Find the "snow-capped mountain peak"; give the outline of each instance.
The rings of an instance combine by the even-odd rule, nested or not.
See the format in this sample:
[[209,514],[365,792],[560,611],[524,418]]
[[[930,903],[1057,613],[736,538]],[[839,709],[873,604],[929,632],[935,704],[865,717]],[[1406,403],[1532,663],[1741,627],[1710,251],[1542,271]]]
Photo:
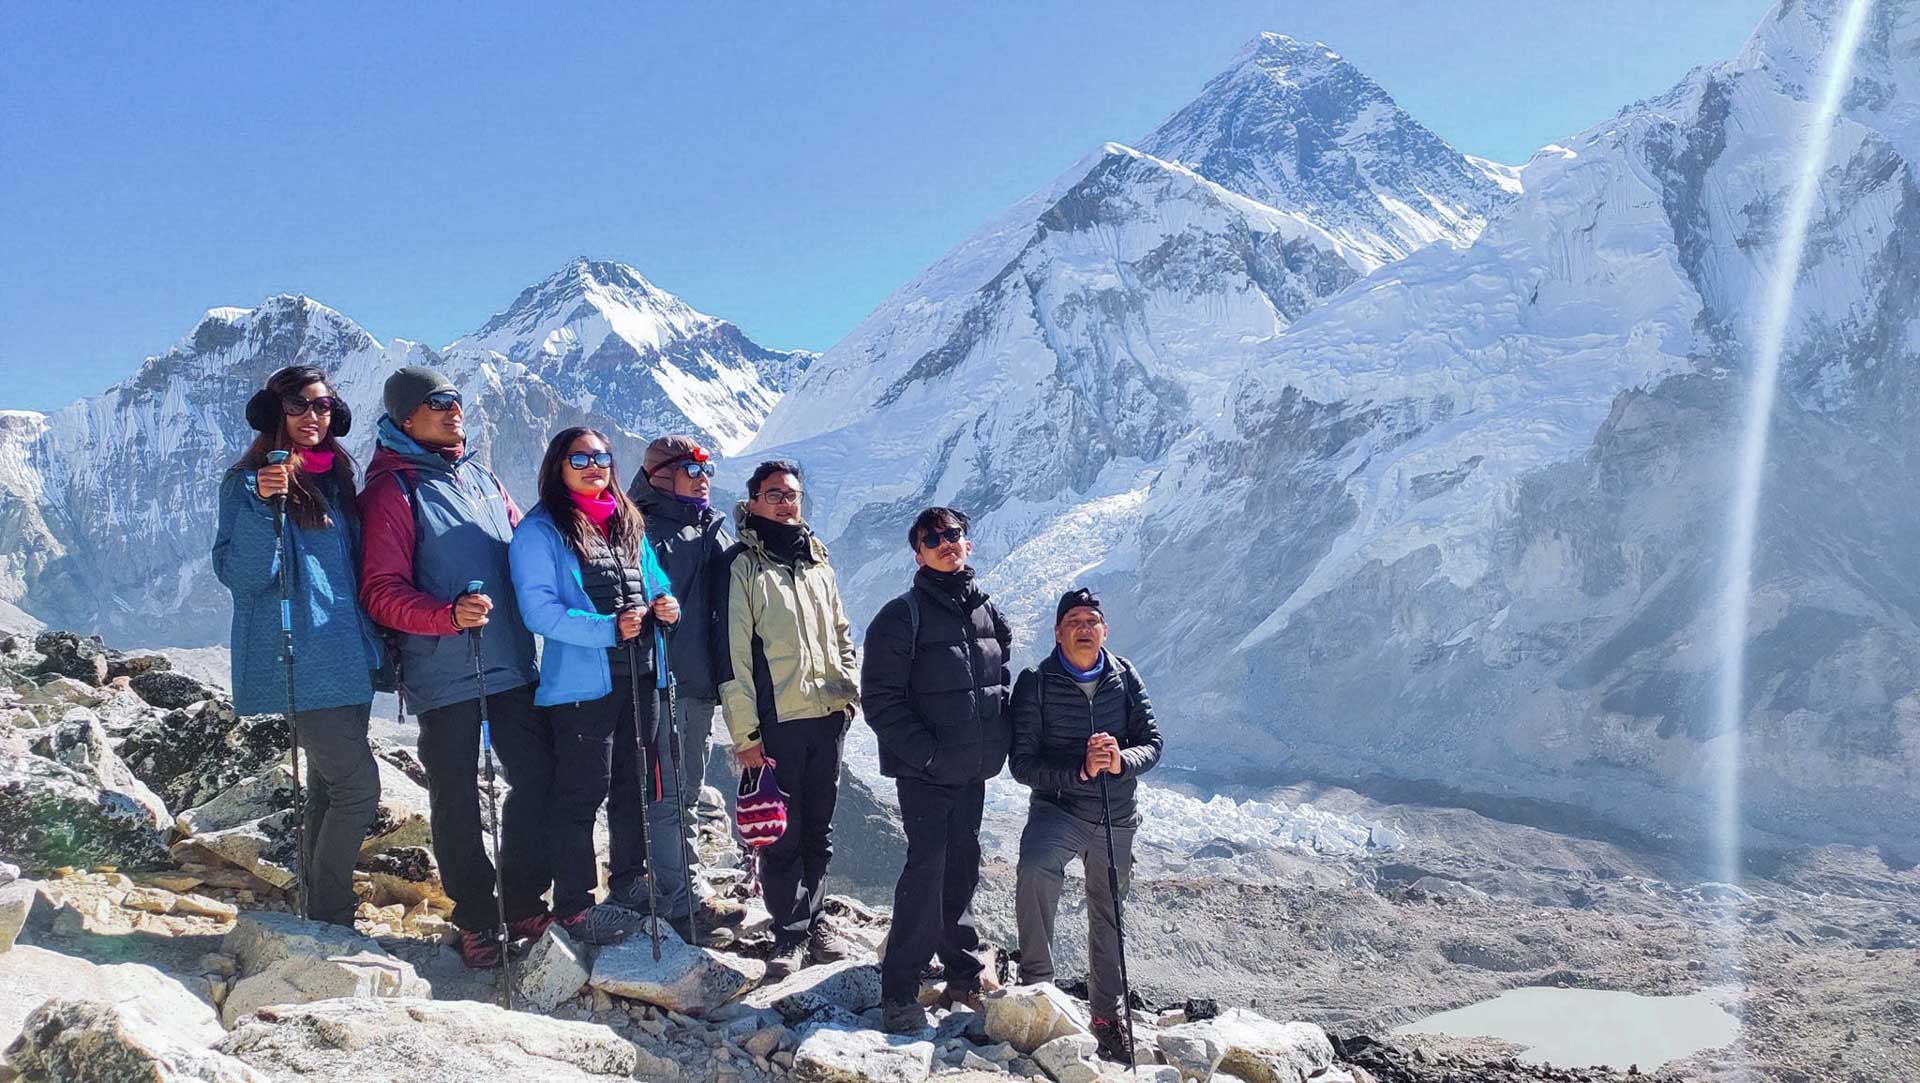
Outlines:
[[579,257],[540,283],[523,291],[510,306],[474,332],[455,341],[448,349],[493,350],[517,361],[529,362],[535,354],[564,357],[582,342],[582,336],[603,330],[637,349],[656,349],[705,330],[722,321],[698,312],[677,297],[657,288],[637,271],[623,264]]
[[1226,188],[1280,209],[1305,213],[1347,245],[1383,263],[1439,240],[1465,245],[1477,235],[1491,213],[1510,198],[1516,186],[1514,170],[1461,154],[1399,107],[1380,85],[1324,44],[1263,32],[1241,49],[1229,67],[1139,144],[1146,153],[1185,165]]

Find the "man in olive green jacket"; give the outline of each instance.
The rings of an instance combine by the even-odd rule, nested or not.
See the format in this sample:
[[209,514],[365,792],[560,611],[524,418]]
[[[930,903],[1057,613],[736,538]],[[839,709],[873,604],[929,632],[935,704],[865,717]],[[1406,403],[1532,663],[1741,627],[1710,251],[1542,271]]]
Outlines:
[[811,534],[802,517],[802,474],[794,462],[763,462],[748,479],[748,499],[736,508],[738,542],[727,552],[727,601],[722,615],[726,636],[718,693],[738,760],[748,770],[772,765],[778,785],[788,796],[786,829],[781,838],[761,851],[761,879],[776,941],[770,977],[786,974],[807,962],[824,963],[844,958],[848,950],[820,922],[844,739],[858,696],[858,657],[825,546]]

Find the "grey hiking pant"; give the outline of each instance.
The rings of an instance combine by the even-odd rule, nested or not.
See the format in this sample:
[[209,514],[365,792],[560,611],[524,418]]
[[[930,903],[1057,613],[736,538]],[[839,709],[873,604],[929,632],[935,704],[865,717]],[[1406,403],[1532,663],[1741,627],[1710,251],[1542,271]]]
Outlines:
[[[1114,899],[1109,887],[1105,831],[1100,823],[1083,820],[1049,801],[1035,799],[1030,803],[1029,817],[1021,838],[1018,857],[1015,906],[1020,942],[1019,979],[1024,983],[1055,980],[1051,947],[1067,865],[1076,858],[1082,861],[1087,884],[1089,929],[1089,1002],[1094,1014],[1113,1019],[1120,1010],[1121,979],[1119,930]],[[1125,896],[1130,882],[1134,828],[1117,826],[1112,830],[1120,893]]]
[[380,787],[378,770],[368,742],[370,703],[297,712],[298,736],[304,759],[304,844],[299,871],[305,885],[307,918],[352,928],[358,900],[353,890],[353,872],[367,831],[377,817]]
[[[717,700],[675,694],[676,714],[674,721],[677,730],[681,799],[686,809],[690,833],[683,858],[686,867],[698,867],[699,863],[693,848],[691,835],[697,824],[698,795],[703,784],[711,749],[709,743],[719,705]],[[697,878],[690,888],[695,895],[704,896],[711,893],[704,880]],[[735,796],[731,787],[721,787],[730,811]]]

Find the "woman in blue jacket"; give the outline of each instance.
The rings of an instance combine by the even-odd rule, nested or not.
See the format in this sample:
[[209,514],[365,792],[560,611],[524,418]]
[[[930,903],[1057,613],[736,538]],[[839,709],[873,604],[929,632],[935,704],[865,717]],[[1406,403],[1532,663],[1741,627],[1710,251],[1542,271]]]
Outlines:
[[[306,765],[305,850],[298,858],[309,918],[352,927],[357,902],[351,882],[361,843],[378,810],[379,776],[367,741],[374,672],[383,656],[380,642],[357,604],[358,530],[353,462],[338,441],[352,425],[345,403],[332,394],[322,371],[297,365],[276,372],[246,406],[247,423],[259,434],[222,480],[211,565],[233,597],[231,660],[235,710],[242,714],[287,714],[291,708]],[[279,546],[275,534],[275,503],[283,501],[294,665],[291,706],[282,644]],[[291,453],[284,463],[267,466],[267,455],[276,449]]]
[[[573,938],[593,943],[612,943],[643,927],[645,855],[640,844],[642,817],[668,833],[653,846],[662,859],[678,860],[677,807],[663,794],[657,756],[647,755],[648,779],[640,778],[640,742],[660,748],[654,721],[658,689],[664,686],[662,629],[678,621],[679,607],[647,541],[641,514],[614,480],[618,475],[608,441],[595,430],[575,426],[557,434],[546,449],[539,475],[539,505],[518,525],[509,550],[515,594],[525,625],[545,640],[535,704],[547,712],[555,753],[552,817],[553,911]],[[596,811],[606,801],[612,846],[609,905],[595,905],[592,893],[599,879],[592,834]],[[658,901],[663,916],[676,917],[667,900]]]

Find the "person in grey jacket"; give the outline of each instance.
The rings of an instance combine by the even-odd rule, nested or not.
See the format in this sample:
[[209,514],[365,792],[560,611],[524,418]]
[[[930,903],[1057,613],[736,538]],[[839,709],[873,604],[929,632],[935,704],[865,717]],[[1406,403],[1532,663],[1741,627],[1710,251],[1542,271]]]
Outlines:
[[1015,683],[1011,701],[1013,738],[1010,764],[1014,778],[1032,789],[1028,821],[1021,837],[1016,874],[1016,918],[1020,939],[1020,978],[1023,984],[1053,980],[1052,938],[1067,865],[1077,857],[1083,864],[1089,900],[1089,1001],[1102,1057],[1129,1063],[1132,1043],[1121,1002],[1119,903],[1109,888],[1106,831],[1110,809],[1115,869],[1122,898],[1130,881],[1133,839],[1140,821],[1136,800],[1137,779],[1160,761],[1162,742],[1143,683],[1130,661],[1105,649],[1107,628],[1098,598],[1090,589],[1078,588],[1063,595],[1056,608],[1055,649],[1038,665],[1023,671]]

